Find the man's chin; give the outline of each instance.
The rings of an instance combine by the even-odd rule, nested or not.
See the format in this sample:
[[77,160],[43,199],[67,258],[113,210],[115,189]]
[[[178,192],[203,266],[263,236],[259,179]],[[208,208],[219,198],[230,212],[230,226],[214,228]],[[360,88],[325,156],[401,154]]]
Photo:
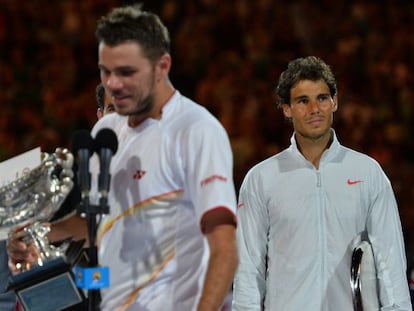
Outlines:
[[121,105],[115,105],[115,112],[122,116],[144,116],[149,114],[151,110],[152,106],[153,105],[143,105],[139,107],[129,108],[127,106]]
[[114,111],[120,115],[124,116],[128,116],[134,114],[134,111],[132,111],[128,109],[125,107],[121,107],[117,106]]
[[115,109],[115,112],[119,115],[124,116],[128,116],[129,114],[124,112],[123,110],[119,109]]

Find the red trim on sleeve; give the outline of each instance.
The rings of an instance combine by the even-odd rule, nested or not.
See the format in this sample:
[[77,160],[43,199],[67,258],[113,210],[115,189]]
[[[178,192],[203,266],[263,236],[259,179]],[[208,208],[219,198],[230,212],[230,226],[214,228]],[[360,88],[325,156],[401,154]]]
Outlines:
[[218,210],[222,210],[232,215],[232,223],[236,228],[237,226],[237,217],[235,213],[230,209],[226,206],[218,206],[213,208],[208,210],[209,211],[204,212],[200,219],[200,223],[199,225],[201,229],[201,230],[204,234],[204,229],[202,226],[202,220],[205,216],[206,215],[212,212],[214,212]]

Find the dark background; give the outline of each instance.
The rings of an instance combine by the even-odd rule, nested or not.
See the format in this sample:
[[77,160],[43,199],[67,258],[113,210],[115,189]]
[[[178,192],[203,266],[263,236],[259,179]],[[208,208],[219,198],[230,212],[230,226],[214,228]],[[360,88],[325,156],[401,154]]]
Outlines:
[[[339,89],[339,110],[335,115],[335,127],[340,140],[343,144],[370,155],[379,161],[392,182],[399,206],[409,260],[414,252],[413,163],[413,137],[414,97],[413,88],[414,22],[414,3],[407,1],[311,1],[243,0],[231,1],[209,0],[143,1],[144,8],[158,13],[171,31],[173,63],[171,78],[174,84],[183,94],[196,100],[218,117],[229,133],[235,157],[235,181],[238,188],[244,175],[251,166],[287,146],[292,131],[275,104],[275,86],[280,73],[292,58],[309,55],[319,56],[329,63],[336,75]],[[95,86],[100,82],[97,67],[97,46],[94,34],[96,20],[114,6],[136,1],[96,0],[0,0],[0,102],[3,106],[0,115],[0,162],[41,144],[43,151],[53,152],[56,147],[69,146],[73,131],[82,128],[91,128],[96,120]]]

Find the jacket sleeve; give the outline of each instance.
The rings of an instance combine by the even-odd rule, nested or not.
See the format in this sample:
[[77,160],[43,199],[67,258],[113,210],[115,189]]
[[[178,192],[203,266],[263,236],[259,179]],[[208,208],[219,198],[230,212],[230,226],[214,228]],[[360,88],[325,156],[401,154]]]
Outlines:
[[237,236],[237,240],[239,252],[239,266],[234,281],[232,310],[261,310],[266,292],[267,249],[269,220],[267,208],[260,196],[260,192],[257,192],[258,186],[247,176],[241,188],[237,213],[238,221]]
[[373,181],[374,187],[372,202],[367,223],[367,230],[372,246],[376,264],[381,310],[412,310],[406,272],[406,260],[404,244],[400,219],[396,201],[390,182],[382,171],[380,175]]

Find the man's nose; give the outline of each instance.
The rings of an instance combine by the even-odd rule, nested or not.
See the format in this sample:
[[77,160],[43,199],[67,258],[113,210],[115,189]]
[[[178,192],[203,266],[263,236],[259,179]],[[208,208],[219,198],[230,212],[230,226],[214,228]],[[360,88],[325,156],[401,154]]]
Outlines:
[[112,90],[118,89],[122,87],[122,83],[121,79],[114,74],[112,74],[108,76],[105,83],[107,88],[107,89]]
[[310,110],[313,112],[318,112],[320,109],[320,102],[317,100],[311,100],[308,105]]

